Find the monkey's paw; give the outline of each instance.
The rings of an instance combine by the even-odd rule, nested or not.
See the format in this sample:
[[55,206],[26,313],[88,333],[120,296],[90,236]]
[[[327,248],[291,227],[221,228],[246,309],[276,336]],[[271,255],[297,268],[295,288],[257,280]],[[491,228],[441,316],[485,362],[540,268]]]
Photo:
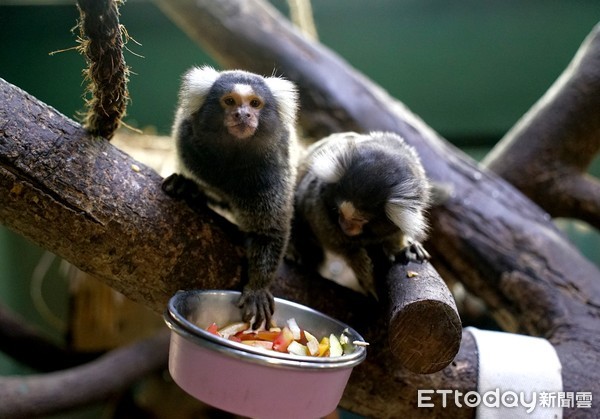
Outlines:
[[413,262],[417,262],[421,263],[431,258],[430,254],[427,252],[421,243],[415,241],[411,243],[407,246],[396,256],[396,260],[400,261],[404,263]]
[[271,318],[275,308],[274,298],[270,292],[266,288],[258,289],[251,289],[246,286],[243,291],[240,300],[238,301],[238,305],[242,310],[242,317],[245,322],[249,322],[252,329],[257,329],[263,325],[268,328],[271,322]]
[[164,179],[162,183],[162,190],[168,195],[177,199],[197,199],[201,196],[201,192],[196,183],[180,174],[174,173],[173,174]]

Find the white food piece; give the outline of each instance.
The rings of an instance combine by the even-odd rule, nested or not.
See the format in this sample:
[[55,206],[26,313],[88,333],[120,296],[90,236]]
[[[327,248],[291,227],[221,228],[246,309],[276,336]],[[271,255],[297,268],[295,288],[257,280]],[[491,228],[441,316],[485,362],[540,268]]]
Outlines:
[[291,331],[293,335],[294,340],[300,340],[301,338],[301,330],[296,321],[295,318],[290,318],[287,322],[288,326]]
[[334,334],[330,334],[329,341],[330,339],[330,357],[335,357],[344,355],[343,354],[343,350],[339,340]]
[[316,337],[311,334],[305,330],[304,334],[307,340],[307,347],[308,351],[311,356],[315,356],[318,355],[319,351],[319,343]]
[[231,336],[234,335],[239,332],[247,330],[249,328],[249,324],[244,322],[237,322],[239,323],[234,323],[223,328],[217,331],[223,338],[227,339]]
[[305,346],[295,341],[292,341],[288,347],[288,353],[301,356],[305,356],[308,355],[308,348]]

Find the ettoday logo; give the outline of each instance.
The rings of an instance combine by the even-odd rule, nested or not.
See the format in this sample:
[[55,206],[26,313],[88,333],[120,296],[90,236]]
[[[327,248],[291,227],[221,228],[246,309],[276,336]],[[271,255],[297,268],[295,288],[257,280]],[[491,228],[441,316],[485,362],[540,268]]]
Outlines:
[[418,390],[417,407],[436,407],[434,395],[438,395],[435,399],[441,398],[441,403],[442,407],[446,407],[451,403],[460,408],[464,406],[473,408],[483,405],[489,408],[514,408],[523,407],[528,415],[538,408],[572,407],[581,408],[590,408],[592,403],[592,392],[530,392],[530,393],[510,391],[502,391],[498,388],[481,394],[476,391],[471,391],[464,393],[457,390],[442,389],[434,390],[430,389],[422,390]]

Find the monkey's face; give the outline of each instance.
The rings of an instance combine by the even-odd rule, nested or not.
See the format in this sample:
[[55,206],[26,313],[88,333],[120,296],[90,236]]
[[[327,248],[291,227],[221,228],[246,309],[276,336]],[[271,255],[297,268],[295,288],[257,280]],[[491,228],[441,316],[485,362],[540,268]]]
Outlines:
[[251,85],[243,84],[235,84],[231,90],[222,95],[219,102],[224,112],[224,125],[229,133],[236,138],[241,139],[246,139],[254,135],[259,125],[260,113],[264,106],[264,99],[258,94],[254,90]]
[[368,223],[369,219],[367,215],[356,209],[351,201],[343,201],[338,207],[338,223],[344,234],[350,237],[358,236],[363,233],[363,227]]

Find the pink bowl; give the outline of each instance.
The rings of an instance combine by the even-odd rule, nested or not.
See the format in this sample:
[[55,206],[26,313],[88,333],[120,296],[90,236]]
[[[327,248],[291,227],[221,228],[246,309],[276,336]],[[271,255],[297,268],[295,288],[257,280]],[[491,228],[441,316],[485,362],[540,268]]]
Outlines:
[[[169,361],[169,370],[176,383],[189,394],[210,405],[240,415],[256,418],[318,418],[329,414],[337,407],[353,368],[366,358],[366,349],[362,346],[350,345],[350,352],[340,357],[320,358],[268,352],[210,334],[204,329],[214,322],[222,326],[240,320],[240,311],[235,305],[241,293],[233,291],[187,291],[178,293],[172,297],[164,317],[172,331]],[[351,342],[363,339],[357,332],[337,320],[304,306],[277,298],[274,320],[278,324],[284,324],[290,318],[295,318],[300,326],[317,336],[339,335],[344,332]]]

